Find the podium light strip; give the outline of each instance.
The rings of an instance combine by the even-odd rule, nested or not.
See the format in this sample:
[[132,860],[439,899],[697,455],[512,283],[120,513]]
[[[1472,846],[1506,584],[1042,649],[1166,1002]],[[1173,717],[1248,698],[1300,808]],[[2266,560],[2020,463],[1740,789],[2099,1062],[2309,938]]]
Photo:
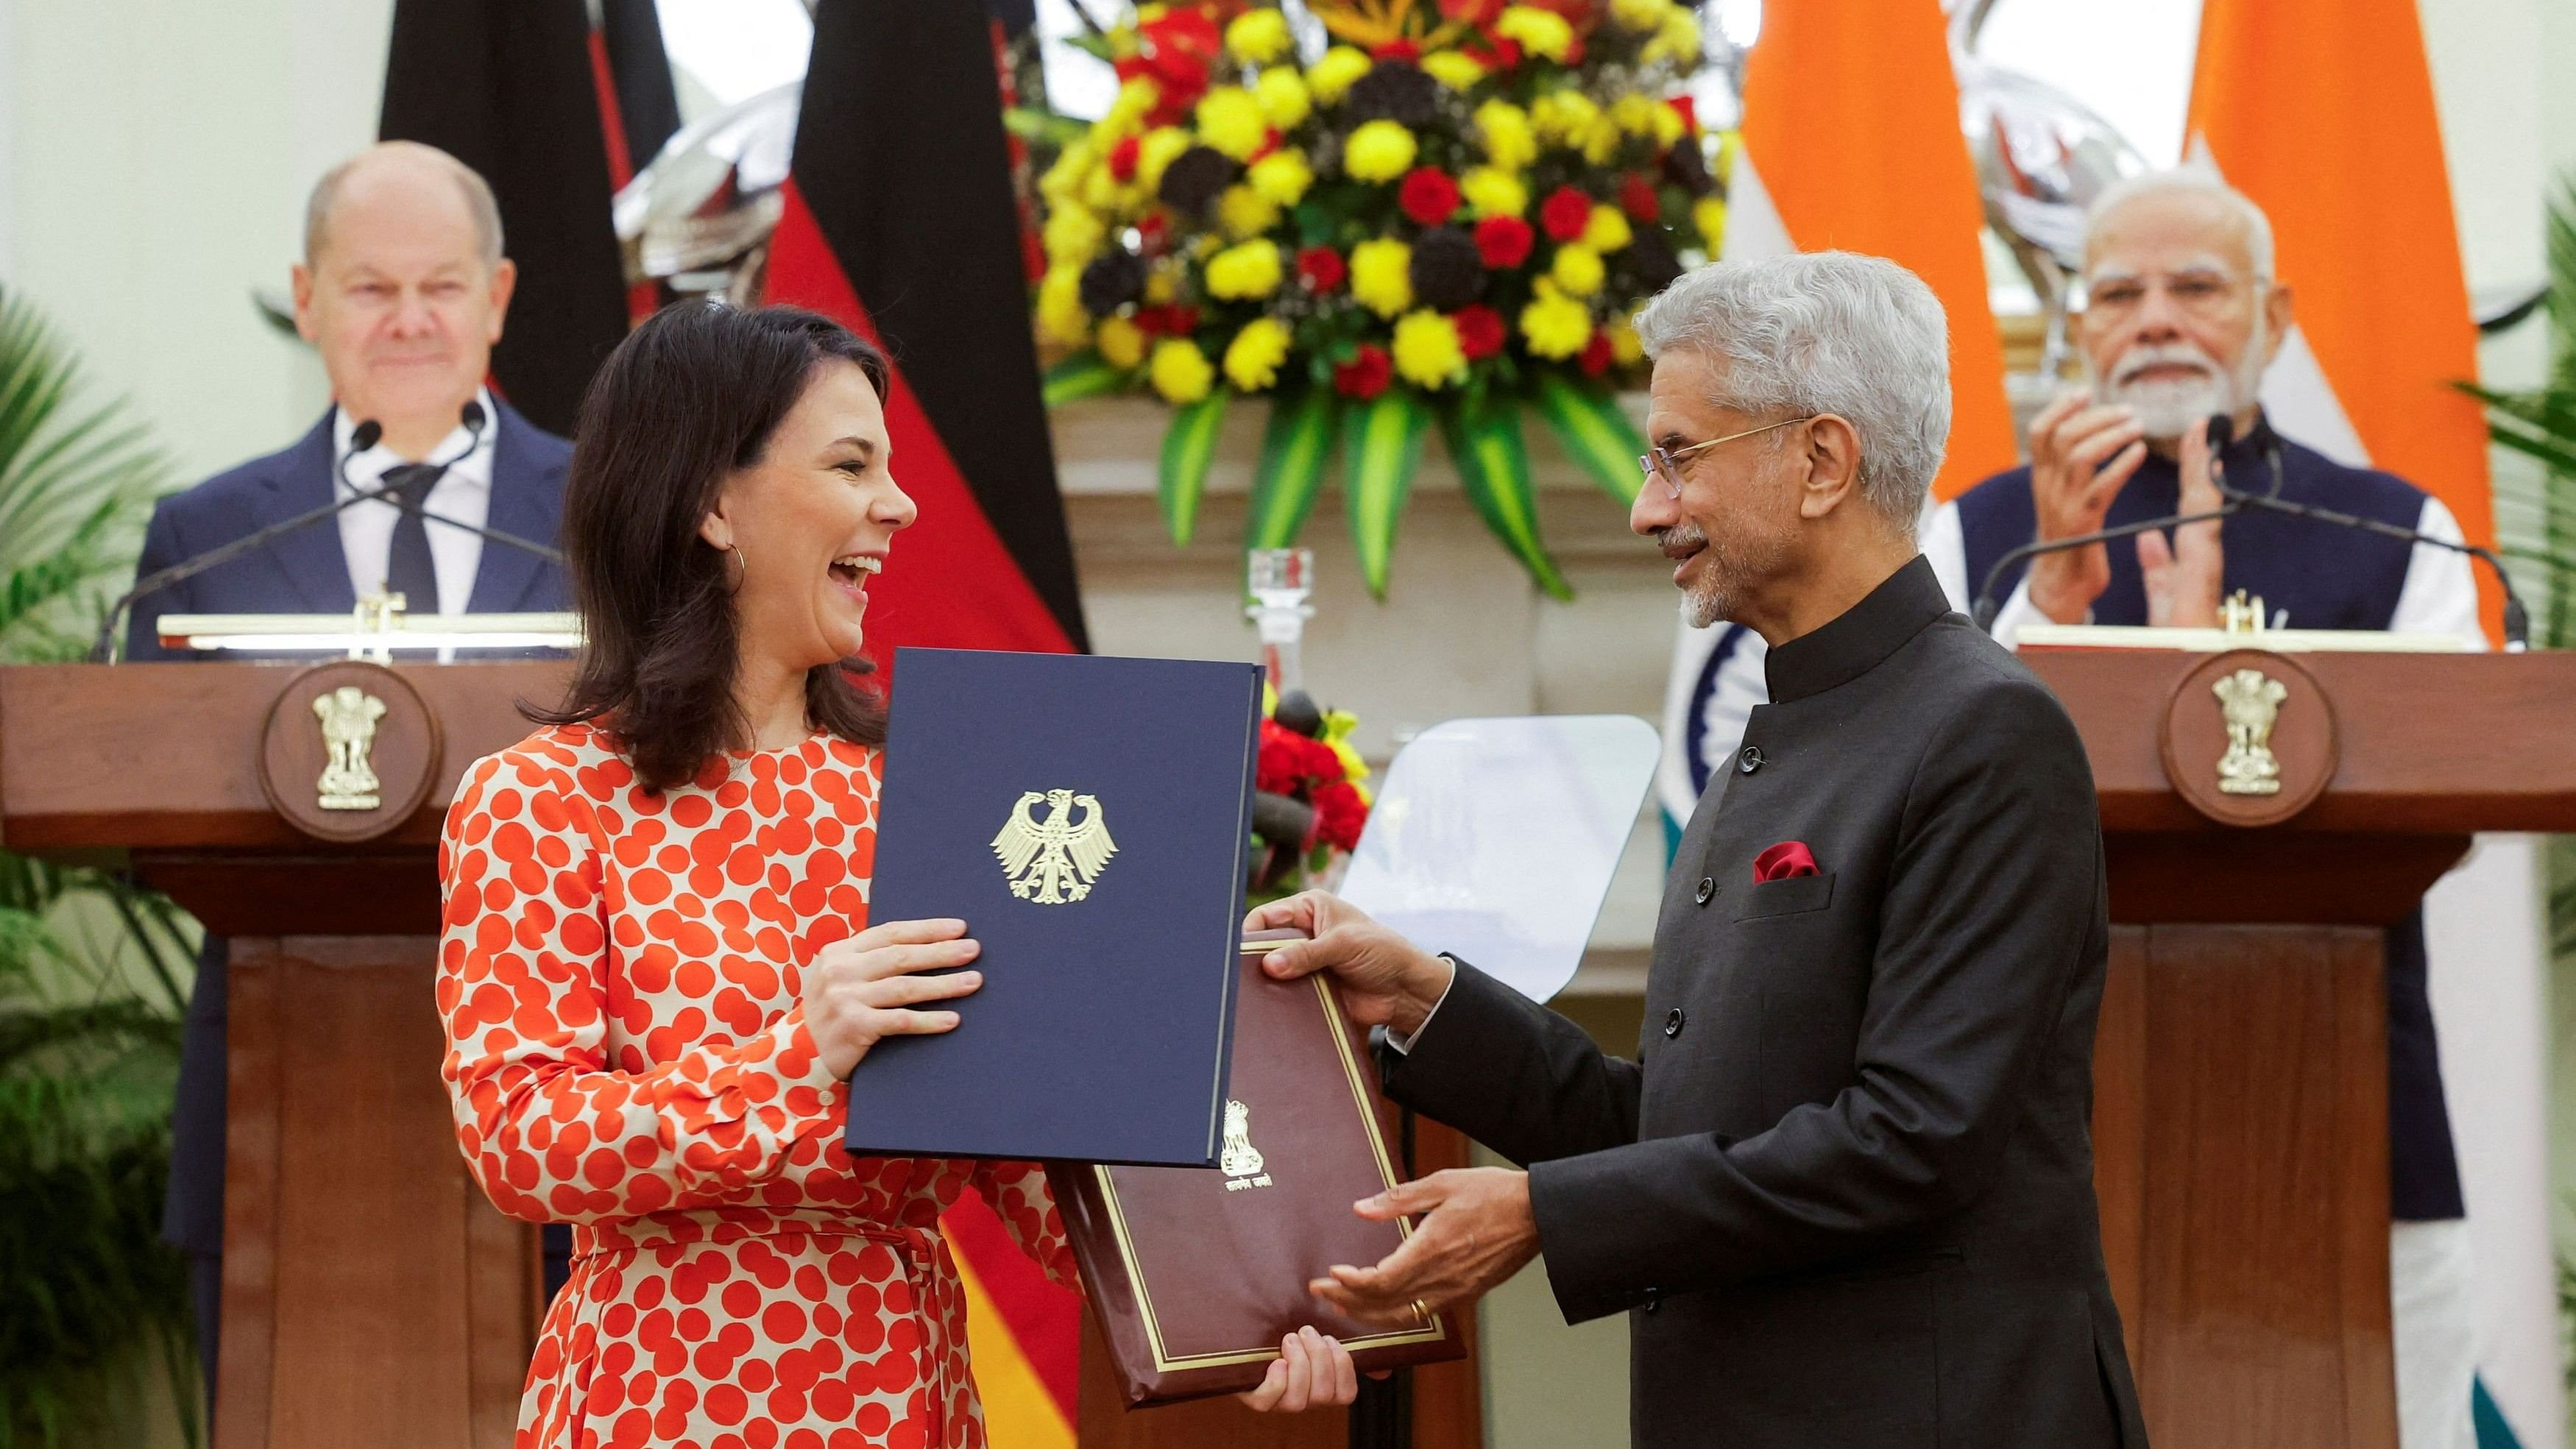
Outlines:
[[[1168,1354],[1151,1301],[1151,1295],[1119,1203],[1110,1166],[1093,1166],[1130,1284],[1140,1309],[1158,1373],[1265,1361],[1281,1357],[1278,1347],[1176,1356]],[[1337,998],[1323,973],[1317,973],[1311,979],[1321,1002],[1323,1017],[1368,1136],[1382,1183],[1390,1190],[1396,1185],[1393,1166],[1354,1053]],[[1439,1341],[1449,1336],[1440,1314],[1435,1314],[1427,1326],[1341,1340],[1346,1348]],[[1243,942],[1242,954],[1263,954],[1288,941]],[[1395,1221],[1400,1241],[1410,1239],[1410,1226],[1401,1215]]]

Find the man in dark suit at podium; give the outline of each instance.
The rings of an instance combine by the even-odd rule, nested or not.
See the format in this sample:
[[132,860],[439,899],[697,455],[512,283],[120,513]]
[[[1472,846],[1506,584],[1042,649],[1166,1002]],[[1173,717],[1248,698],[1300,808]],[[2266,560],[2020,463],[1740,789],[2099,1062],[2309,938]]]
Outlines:
[[[561,610],[569,607],[565,575],[547,560],[424,516],[430,514],[548,544],[555,538],[570,444],[531,425],[484,386],[515,280],[492,192],[481,177],[445,153],[413,142],[382,143],[331,169],[314,188],[307,212],[304,261],[292,273],[298,331],[320,352],[337,404],[300,441],[160,501],[151,519],[137,576],[148,575],[340,498],[379,489],[402,494],[413,508],[371,498],[137,601],[126,656],[139,661],[188,657],[162,648],[157,625],[163,613],[351,613],[363,594],[401,593],[411,614]],[[191,1001],[174,1117],[174,1149],[163,1236],[187,1252],[208,1392],[215,1385],[222,1253],[226,1051],[226,943],[208,938]],[[548,1287],[560,1281],[565,1242],[548,1239]]]

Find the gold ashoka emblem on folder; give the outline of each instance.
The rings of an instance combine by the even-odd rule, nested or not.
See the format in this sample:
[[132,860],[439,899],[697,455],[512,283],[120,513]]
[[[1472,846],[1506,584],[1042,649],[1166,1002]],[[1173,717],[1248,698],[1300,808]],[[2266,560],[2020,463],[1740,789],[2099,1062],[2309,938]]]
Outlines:
[[[1015,896],[1042,905],[1065,904],[1085,900],[1117,849],[1107,830],[1102,806],[1096,797],[1066,789],[1022,792],[992,844]],[[1032,812],[1042,803],[1047,809],[1042,817]]]

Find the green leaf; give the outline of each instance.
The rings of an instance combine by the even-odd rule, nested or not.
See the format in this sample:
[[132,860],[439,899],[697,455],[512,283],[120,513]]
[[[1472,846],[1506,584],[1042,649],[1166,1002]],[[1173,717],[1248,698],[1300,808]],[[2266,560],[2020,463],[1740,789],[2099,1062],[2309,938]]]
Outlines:
[[1405,388],[1391,388],[1370,402],[1345,410],[1342,431],[1343,481],[1349,524],[1366,584],[1374,596],[1384,599],[1395,531],[1419,462],[1430,413],[1420,394]]
[[1095,351],[1087,350],[1062,360],[1047,369],[1042,379],[1042,402],[1050,408],[1075,400],[1118,392],[1125,388],[1128,378],[1127,370],[1115,367]]
[[1247,550],[1293,546],[1311,512],[1329,464],[1337,397],[1330,388],[1311,384],[1292,389],[1284,388],[1274,397],[1254,481],[1244,539]]
[[1443,435],[1466,496],[1492,532],[1519,559],[1541,589],[1562,601],[1574,595],[1541,541],[1528,456],[1520,429],[1518,404],[1510,398],[1460,396],[1447,402],[1439,412]]
[[1646,443],[1608,388],[1572,381],[1552,371],[1539,373],[1536,406],[1569,456],[1609,494],[1625,504],[1633,503],[1643,477],[1637,459],[1646,451]]
[[1089,122],[1050,111],[1031,107],[1011,107],[1004,110],[1004,120],[1007,131],[1025,140],[1064,146],[1087,137],[1091,128]]
[[1198,402],[1176,408],[1162,446],[1158,494],[1165,522],[1175,543],[1185,545],[1190,541],[1206,478],[1219,437],[1228,395],[1220,386]]

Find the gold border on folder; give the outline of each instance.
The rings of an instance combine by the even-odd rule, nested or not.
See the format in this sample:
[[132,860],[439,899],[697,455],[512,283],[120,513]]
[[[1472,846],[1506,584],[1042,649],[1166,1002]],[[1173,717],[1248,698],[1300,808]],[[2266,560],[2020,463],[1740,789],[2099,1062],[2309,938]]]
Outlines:
[[[1167,1352],[1151,1300],[1150,1292],[1119,1204],[1111,1167],[1093,1166],[1126,1272],[1144,1321],[1157,1372],[1217,1367],[1279,1358],[1281,1352],[1275,1345],[1261,1349],[1171,1357]],[[1393,1167],[1347,1031],[1343,1029],[1339,1003],[1323,973],[1310,977],[1321,1000],[1325,1025],[1330,1032],[1383,1183],[1389,1190],[1395,1186]],[[1351,1349],[1438,1341],[1448,1337],[1444,1321],[1435,1314],[1430,1326],[1345,1339],[1344,1346]],[[1263,954],[1288,941],[1243,942],[1241,954]],[[1396,1220],[1400,1238],[1409,1238],[1410,1226],[1401,1218]]]

